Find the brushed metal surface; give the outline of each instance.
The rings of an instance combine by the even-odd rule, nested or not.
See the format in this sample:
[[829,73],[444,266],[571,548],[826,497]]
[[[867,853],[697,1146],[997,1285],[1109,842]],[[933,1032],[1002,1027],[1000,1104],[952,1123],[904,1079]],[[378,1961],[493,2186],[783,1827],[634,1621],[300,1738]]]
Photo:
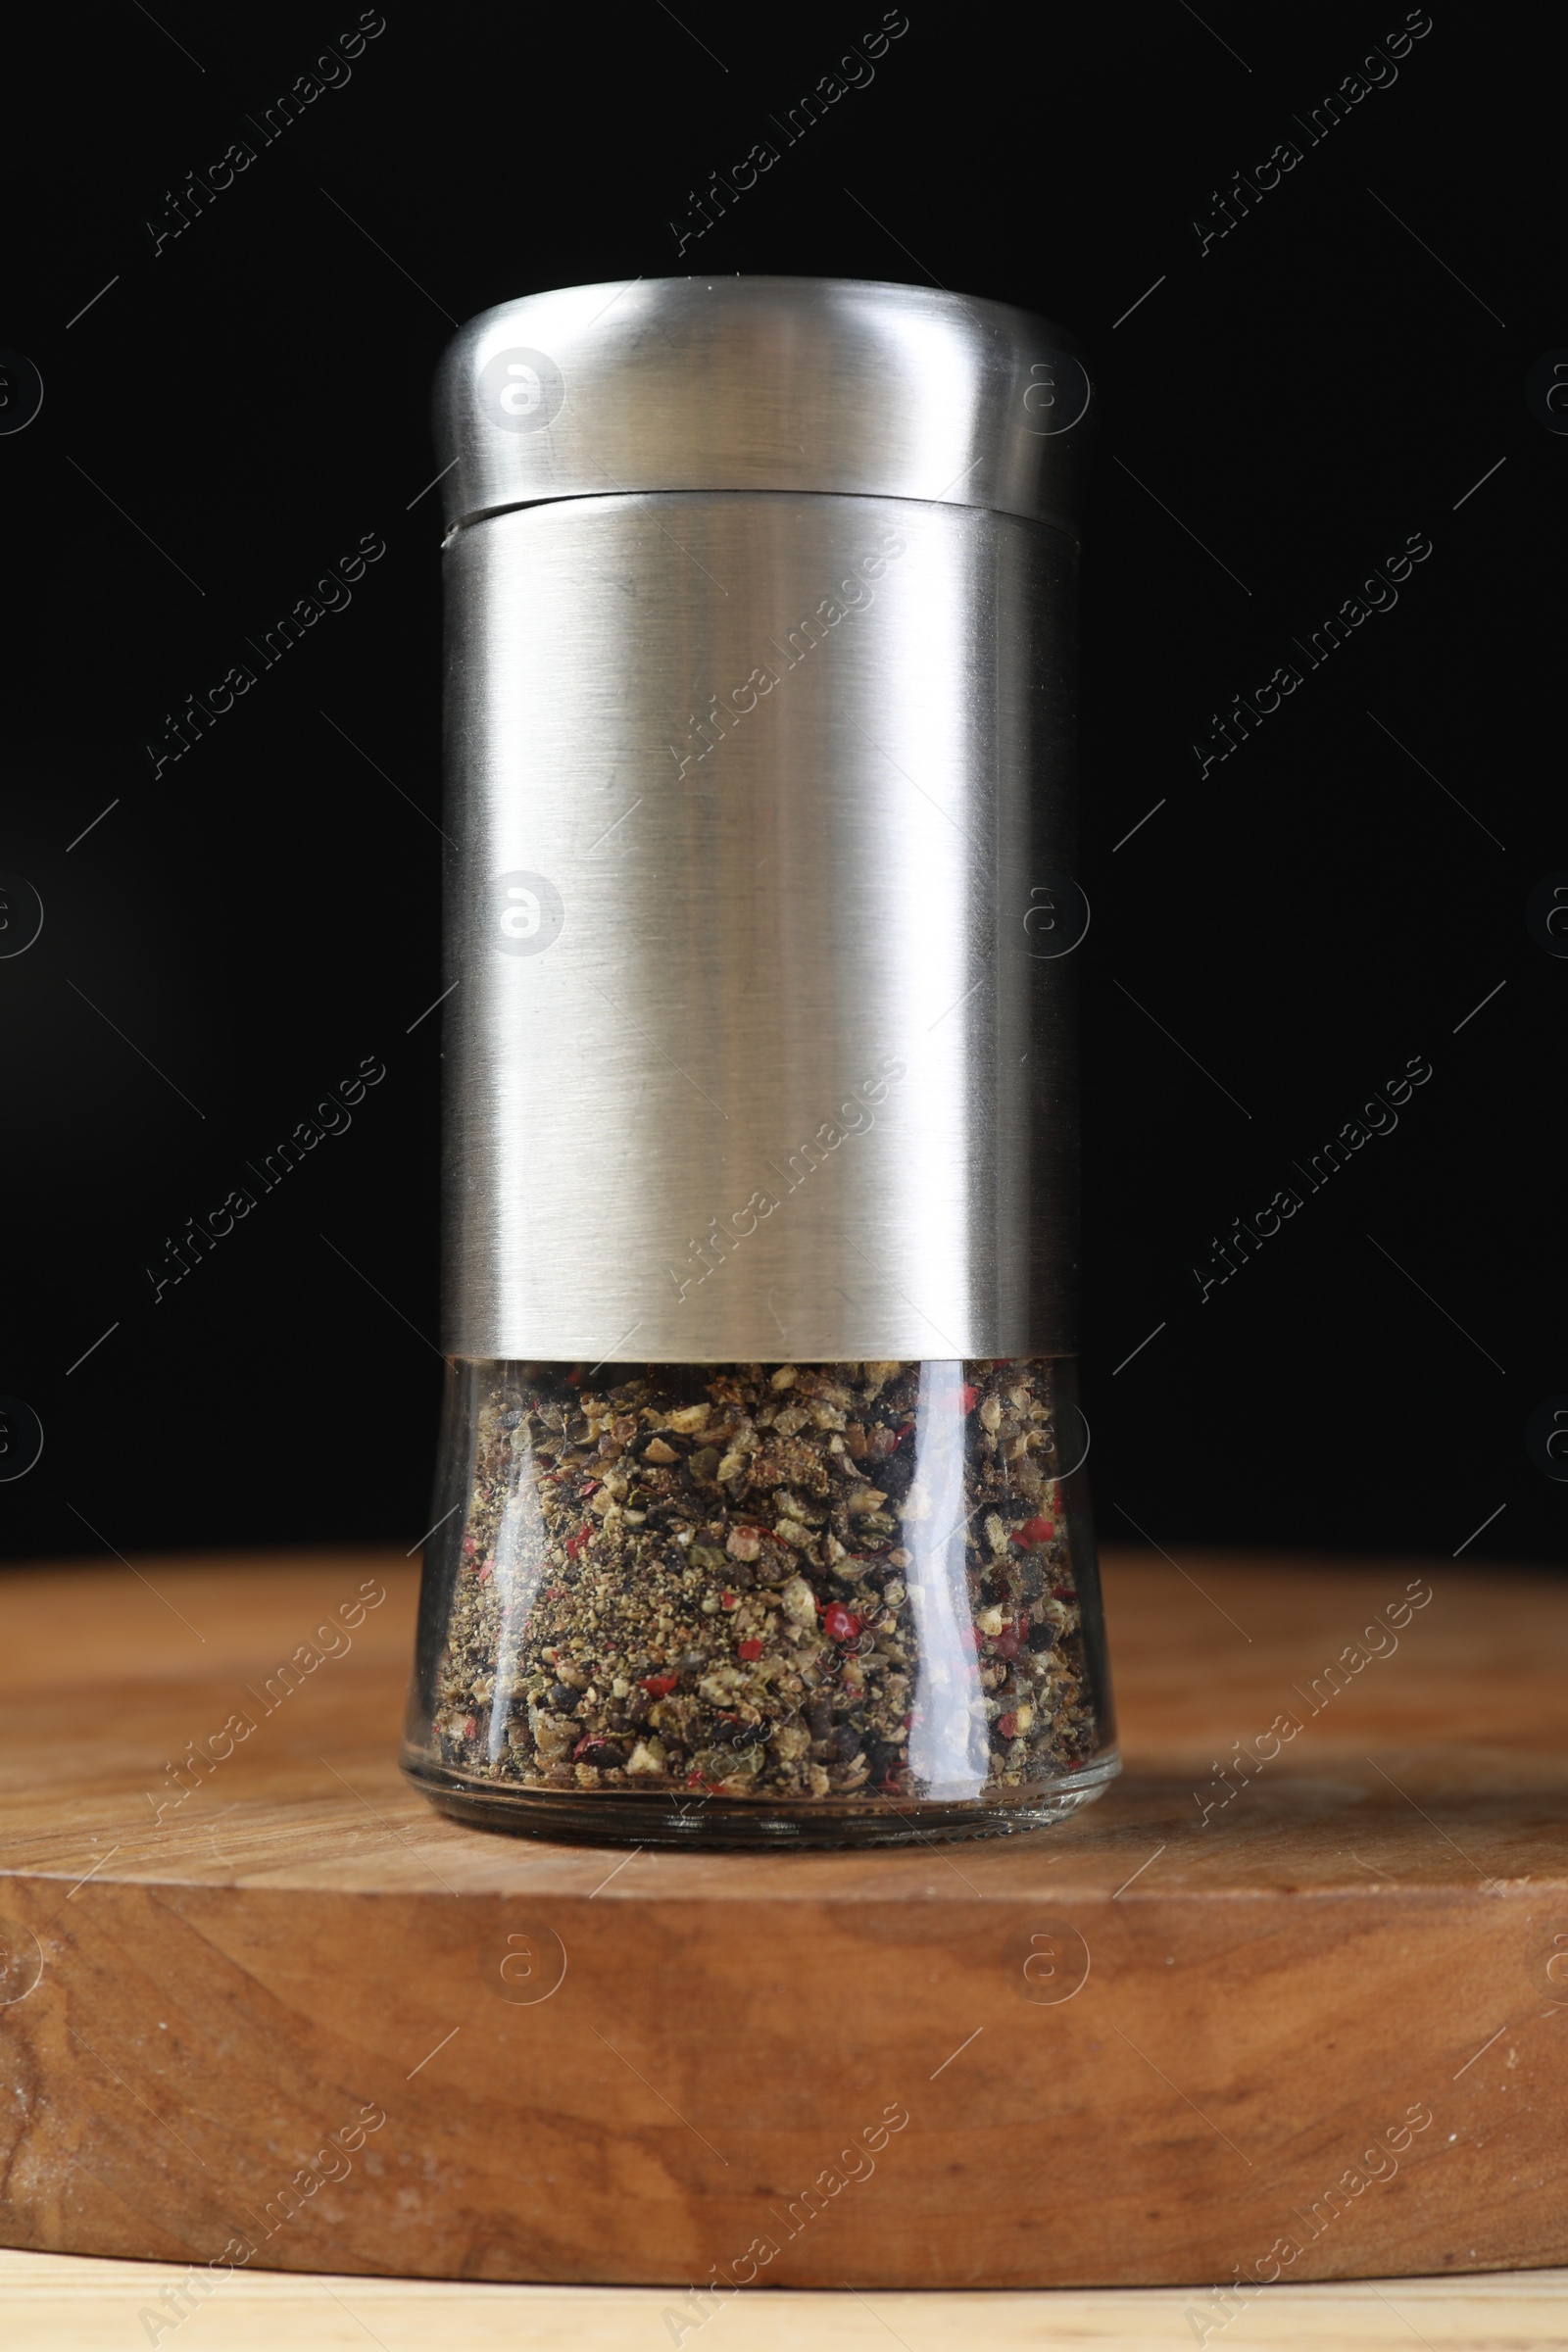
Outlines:
[[1074,544],[1054,529],[969,508],[875,498],[717,492],[558,501],[498,515],[460,532],[448,548],[446,1026],[444,1348],[456,1355],[598,1361],[924,1358],[1059,1351],[1072,1348],[1076,1241],[1075,956],[1048,957],[1038,912],[1072,865]]
[[471,319],[446,348],[434,387],[434,432],[448,525],[535,500],[676,489],[739,489],[888,495],[985,508],[1075,528],[1092,403],[1090,377],[1071,338],[1053,324],[1003,304],[893,283],[787,277],[683,277],[553,290],[502,305]]

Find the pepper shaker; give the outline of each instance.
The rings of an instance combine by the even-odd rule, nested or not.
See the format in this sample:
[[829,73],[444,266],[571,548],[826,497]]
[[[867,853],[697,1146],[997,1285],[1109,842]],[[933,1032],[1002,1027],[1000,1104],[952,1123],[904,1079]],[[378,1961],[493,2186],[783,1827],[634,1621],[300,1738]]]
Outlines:
[[801,278],[688,278],[551,291],[484,312],[454,338],[436,378],[435,430],[446,507],[443,1340],[448,1379],[403,1767],[436,1804],[472,1822],[546,1836],[747,1844],[886,1842],[1040,1827],[1098,1794],[1117,1767],[1076,1378],[1076,957],[1089,910],[1075,878],[1073,696],[1077,532],[1092,386],[1070,338],[1020,311],[918,287]]

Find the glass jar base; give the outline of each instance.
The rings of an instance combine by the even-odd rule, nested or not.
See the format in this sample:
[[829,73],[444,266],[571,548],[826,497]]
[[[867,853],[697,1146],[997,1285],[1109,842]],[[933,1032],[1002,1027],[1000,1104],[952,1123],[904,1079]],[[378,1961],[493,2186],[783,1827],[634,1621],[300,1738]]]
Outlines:
[[570,1844],[665,1845],[746,1848],[821,1848],[981,1839],[1051,1828],[1100,1796],[1121,1768],[1114,1749],[1070,1773],[1010,1795],[995,1789],[985,1799],[958,1801],[854,1797],[820,1799],[808,1809],[704,1793],[592,1794],[502,1787],[405,1759],[404,1774],[438,1809],[469,1826]]

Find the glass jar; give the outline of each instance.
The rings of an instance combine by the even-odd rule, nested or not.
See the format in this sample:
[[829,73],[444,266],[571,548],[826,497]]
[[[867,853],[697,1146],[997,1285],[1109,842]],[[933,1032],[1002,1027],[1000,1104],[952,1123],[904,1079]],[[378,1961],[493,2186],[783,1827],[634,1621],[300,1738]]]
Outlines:
[[442,1522],[428,1544],[403,1769],[445,1811],[539,1836],[661,1842],[844,1844],[998,1834],[1056,1822],[1098,1793],[1117,1767],[1073,1359],[606,1367],[450,1359],[436,1499]]

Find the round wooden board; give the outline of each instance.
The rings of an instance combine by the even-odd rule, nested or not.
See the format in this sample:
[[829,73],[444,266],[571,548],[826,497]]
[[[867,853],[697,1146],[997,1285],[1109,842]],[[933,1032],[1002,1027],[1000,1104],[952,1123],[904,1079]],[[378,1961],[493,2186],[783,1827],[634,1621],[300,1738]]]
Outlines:
[[[0,1940],[7,1949],[0,2242],[205,2268],[208,2280],[261,2269],[530,2281],[903,2289],[1373,2278],[1568,2261],[1559,2156],[1568,2110],[1568,1878],[1560,1727],[1568,1592],[1544,1577],[1448,1568],[1110,1557],[1105,1580],[1128,1771],[1109,1796],[1059,1830],[994,1843],[875,1853],[743,1855],[554,1847],[444,1821],[401,1783],[394,1756],[412,1636],[414,1571],[377,1553],[336,1553],[16,1570],[0,1580]],[[167,1769],[240,1710],[257,1728],[176,1806]],[[319,1660],[287,1689],[278,1667],[308,1647]],[[510,1987],[498,1968],[510,1948],[535,1972]],[[1393,1631],[1410,1586],[1431,1594]]]

